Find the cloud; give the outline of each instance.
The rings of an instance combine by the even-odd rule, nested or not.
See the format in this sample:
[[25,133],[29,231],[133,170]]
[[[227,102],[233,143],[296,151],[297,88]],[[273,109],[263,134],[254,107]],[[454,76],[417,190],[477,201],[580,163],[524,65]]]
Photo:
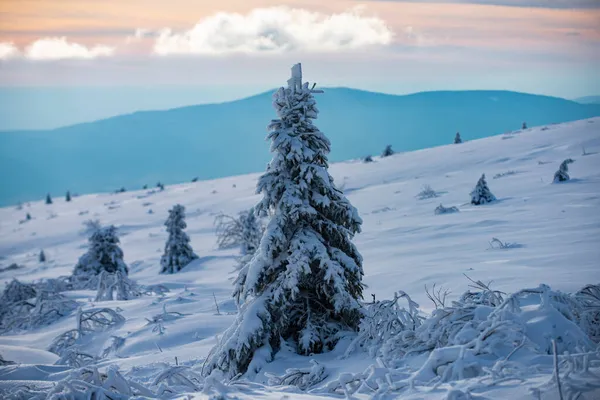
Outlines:
[[18,57],[20,53],[17,47],[11,42],[2,42],[4,43],[0,43],[0,60],[5,60]]
[[104,57],[113,55],[115,48],[102,45],[97,45],[93,47],[87,47],[84,45],[67,41],[66,37],[50,37],[37,40],[28,46],[25,50],[24,55],[27,59],[34,60],[49,60],[72,59],[93,59],[99,57]]
[[296,50],[311,52],[324,52],[357,49],[372,46],[384,46],[392,43],[393,33],[384,21],[376,17],[363,16],[359,7],[344,13],[328,14],[284,7],[257,8],[245,15],[234,13],[221,12],[203,19],[188,31],[174,32],[169,28],[159,31],[154,46],[154,52],[159,55],[184,54],[216,55],[236,53],[281,53]]
[[[542,8],[565,9],[591,9],[600,8],[600,0],[382,0],[385,1],[389,1],[421,3],[442,3],[465,4],[493,5],[500,6],[527,7]],[[381,0],[373,0],[376,1],[383,1]]]
[[153,37],[157,35],[152,31],[148,29],[141,28],[137,28],[139,29],[136,29],[133,35],[129,36],[126,37],[126,43],[133,43],[138,42],[146,38]]

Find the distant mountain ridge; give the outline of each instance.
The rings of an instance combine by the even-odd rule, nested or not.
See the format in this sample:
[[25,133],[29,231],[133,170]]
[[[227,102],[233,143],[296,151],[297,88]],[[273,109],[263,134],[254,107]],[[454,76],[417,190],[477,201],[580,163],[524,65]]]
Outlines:
[[573,101],[575,101],[582,104],[600,104],[600,95],[596,96],[587,96],[578,98]]
[[[144,111],[51,130],[0,132],[0,169],[3,183],[0,192],[0,205],[40,198],[48,192],[61,197],[66,190],[81,193],[139,188],[145,184],[152,186],[158,181],[169,183],[188,181],[195,177],[206,179],[264,170],[270,158],[269,144],[264,141],[267,123],[276,116],[271,104],[271,91],[240,100],[225,103],[190,106],[161,111]],[[458,130],[465,141],[519,129],[525,120],[529,126],[563,122],[600,116],[600,105],[579,103],[558,98],[505,91],[453,91],[425,92],[400,96],[342,88],[329,88],[322,94],[315,95],[320,113],[315,123],[332,141],[331,162],[379,154],[386,144],[391,144],[396,151],[407,151],[451,143]]]

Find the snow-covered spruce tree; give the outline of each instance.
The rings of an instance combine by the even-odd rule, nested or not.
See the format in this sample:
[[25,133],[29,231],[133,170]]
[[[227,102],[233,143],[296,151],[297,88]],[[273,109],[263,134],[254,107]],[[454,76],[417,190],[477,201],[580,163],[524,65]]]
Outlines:
[[471,204],[475,205],[479,205],[489,203],[496,200],[496,198],[491,192],[488,186],[485,178],[485,174],[482,174],[481,178],[478,181],[474,190],[470,193],[471,197]]
[[169,215],[165,224],[169,235],[165,247],[165,251],[161,259],[161,269],[160,273],[168,273],[170,274],[178,272],[186,266],[193,260],[199,258],[194,252],[190,244],[190,237],[183,231],[187,226],[185,222],[185,207],[177,203],[169,212]]
[[554,182],[555,183],[562,182],[570,180],[570,177],[568,173],[568,164],[572,163],[575,161],[574,160],[570,158],[565,160],[561,163],[561,164],[559,168],[554,175],[553,183]]
[[528,129],[527,128],[527,124],[528,123],[524,122],[522,124],[522,130]]
[[46,262],[46,256],[43,250],[41,250],[39,254],[39,262],[42,263]]
[[356,210],[337,188],[328,172],[327,154],[330,150],[330,142],[313,123],[318,112],[313,94],[307,83],[302,84],[300,64],[293,66],[288,88],[280,88],[273,96],[273,105],[279,117],[268,126],[273,158],[257,183],[257,192],[264,196],[256,208],[259,215],[271,216],[257,251],[251,261],[243,267],[235,284],[234,296],[239,296],[244,302],[234,323],[224,334],[219,344],[213,349],[203,371],[207,375],[216,368],[233,377],[241,373],[255,373],[280,349],[280,339],[284,340],[300,354],[318,353],[331,349],[338,341],[340,332],[346,330],[357,331],[360,320],[360,306],[358,299],[362,297],[362,258],[352,241],[354,234],[359,232],[362,222]]
[[381,156],[382,157],[386,157],[390,156],[394,154],[394,152],[391,145],[387,145],[384,150]]
[[365,163],[369,163],[373,162],[373,159],[371,155],[367,155],[363,160]]
[[462,140],[459,132],[457,132],[454,140],[454,144],[458,144],[462,143]]
[[67,191],[66,193],[65,200],[66,202],[70,202],[71,200],[71,196],[70,191]]
[[79,280],[89,280],[100,274],[103,270],[109,273],[115,273],[119,271],[125,275],[128,275],[128,268],[123,259],[123,252],[119,246],[120,243],[115,226],[111,225],[110,226],[102,227],[92,232],[89,238],[89,247],[87,253],[81,256],[73,272],[74,277]]
[[51,196],[48,192],[45,202],[45,204],[47,204],[48,205],[53,203],[52,200]]

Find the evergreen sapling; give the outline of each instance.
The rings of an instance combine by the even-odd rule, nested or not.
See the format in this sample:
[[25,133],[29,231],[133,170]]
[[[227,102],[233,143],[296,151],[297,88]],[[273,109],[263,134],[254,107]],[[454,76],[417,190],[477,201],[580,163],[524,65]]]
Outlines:
[[88,240],[89,244],[88,251],[80,258],[73,272],[74,277],[79,280],[88,281],[98,275],[103,271],[110,273],[115,273],[118,271],[125,275],[128,275],[128,268],[123,259],[123,252],[119,246],[120,243],[115,226],[111,225],[93,230]]
[[161,269],[160,273],[168,273],[170,274],[178,272],[186,266],[193,260],[198,258],[189,243],[191,238],[183,231],[187,226],[185,222],[185,207],[177,203],[169,212],[169,216],[165,224],[169,235],[165,247],[165,251],[161,259]]
[[391,145],[387,145],[384,150],[381,156],[382,157],[386,157],[390,156],[394,154],[394,152]]
[[462,143],[462,140],[459,132],[457,132],[454,140],[454,144],[458,144]]
[[570,177],[568,173],[568,164],[572,163],[575,161],[574,160],[570,158],[565,160],[560,164],[559,170],[555,171],[553,182],[556,183],[562,182],[570,180]]
[[489,203],[495,201],[496,197],[493,195],[488,186],[485,178],[485,174],[482,174],[481,178],[478,181],[474,190],[470,193],[471,197],[471,204],[475,205],[479,205]]

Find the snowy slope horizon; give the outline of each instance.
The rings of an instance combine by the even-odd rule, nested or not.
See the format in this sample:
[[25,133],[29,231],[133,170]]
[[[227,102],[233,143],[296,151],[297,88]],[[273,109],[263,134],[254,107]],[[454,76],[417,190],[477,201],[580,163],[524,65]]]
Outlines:
[[[0,194],[0,206],[42,198],[48,191],[54,196],[62,196],[67,190],[81,194],[116,190],[122,187],[132,191],[146,185],[153,186],[158,181],[169,184],[188,181],[195,177],[206,179],[262,171],[269,159],[268,146],[264,141],[265,127],[274,114],[270,106],[271,91],[233,102],[183,107],[169,110],[141,112],[45,131],[0,132],[0,170],[12,172],[2,177],[5,184]],[[317,125],[336,144],[331,153],[331,161],[340,161],[380,153],[385,145],[392,144],[396,151],[409,151],[450,143],[457,130],[466,141],[519,129],[524,120],[531,126],[576,120],[600,115],[600,105],[585,105],[559,98],[504,91],[449,91],[425,92],[402,96],[377,93],[345,88],[332,88],[316,98],[321,112]]]
[[[357,160],[331,164],[329,170],[363,219],[363,231],[353,240],[364,259],[366,301],[373,292],[378,300],[391,298],[398,289],[406,292],[428,312],[433,308],[423,289],[436,283],[451,291],[449,300],[454,300],[469,287],[464,274],[476,280],[493,281],[492,288],[508,293],[545,282],[557,291],[574,292],[587,284],[600,282],[598,237],[600,233],[600,117],[563,124],[532,128],[463,143],[392,155],[367,164]],[[163,369],[177,361],[197,372],[216,339],[232,322],[236,309],[229,295],[238,249],[217,249],[213,220],[220,211],[233,215],[256,204],[259,198],[254,192],[258,173],[166,187],[164,191],[147,191],[79,196],[69,203],[60,198],[49,206],[38,200],[22,207],[0,207],[0,284],[15,278],[30,281],[70,274],[79,256],[85,252],[86,239],[82,223],[90,218],[118,226],[130,277],[143,285],[163,284],[171,290],[165,297],[147,296],[127,301],[92,302],[94,291],[65,292],[86,309],[93,307],[120,308],[127,321],[121,326],[95,337],[87,352],[101,351],[115,335],[126,339],[118,352],[101,361],[100,368],[117,365],[125,376],[149,387]],[[339,361],[349,342],[343,340],[333,352],[305,358],[283,351],[248,384],[227,387],[239,399],[322,398],[340,398],[341,394],[329,394],[325,386],[348,373],[356,374],[377,363],[363,351]],[[383,398],[432,399],[462,399],[459,392],[472,392],[485,399],[530,399],[534,390],[541,390],[543,399],[559,398],[551,381],[552,359],[547,354],[532,361],[517,353],[510,362],[533,363],[517,370],[518,379],[493,381],[468,376],[434,385],[419,384]],[[51,364],[58,358],[46,349],[56,336],[76,325],[72,314],[51,325],[28,332],[0,335],[0,353],[24,364]],[[159,275],[159,261],[166,237],[163,224],[168,211],[177,202],[187,207],[187,231],[199,258],[177,275]],[[328,376],[311,394],[287,386],[269,387],[267,373],[279,375],[288,367],[309,368],[311,357],[327,368]],[[51,384],[66,376],[67,366],[27,367],[0,370],[0,391],[11,385]],[[469,193],[483,172],[498,202],[476,207],[469,204]],[[164,324],[164,335],[157,334],[146,320],[162,313],[164,309],[185,314]],[[572,181],[553,185],[552,177],[563,159],[575,159],[569,170]],[[564,328],[536,315],[527,322],[530,329],[546,332]],[[405,371],[418,371],[428,357],[417,356],[409,360]],[[440,204],[459,207],[459,213],[434,215],[434,208]],[[432,185],[437,197],[422,199],[417,198],[424,185]],[[492,248],[489,243],[494,237],[513,245],[504,249]],[[41,264],[37,255],[42,248],[49,259]],[[600,393],[597,389],[579,398],[590,400]],[[356,399],[372,398],[372,392],[356,393]],[[3,269],[14,262],[24,267],[12,270]],[[213,294],[219,304],[221,315],[216,315]],[[33,219],[20,224],[27,212]],[[530,304],[524,315],[535,311]]]

